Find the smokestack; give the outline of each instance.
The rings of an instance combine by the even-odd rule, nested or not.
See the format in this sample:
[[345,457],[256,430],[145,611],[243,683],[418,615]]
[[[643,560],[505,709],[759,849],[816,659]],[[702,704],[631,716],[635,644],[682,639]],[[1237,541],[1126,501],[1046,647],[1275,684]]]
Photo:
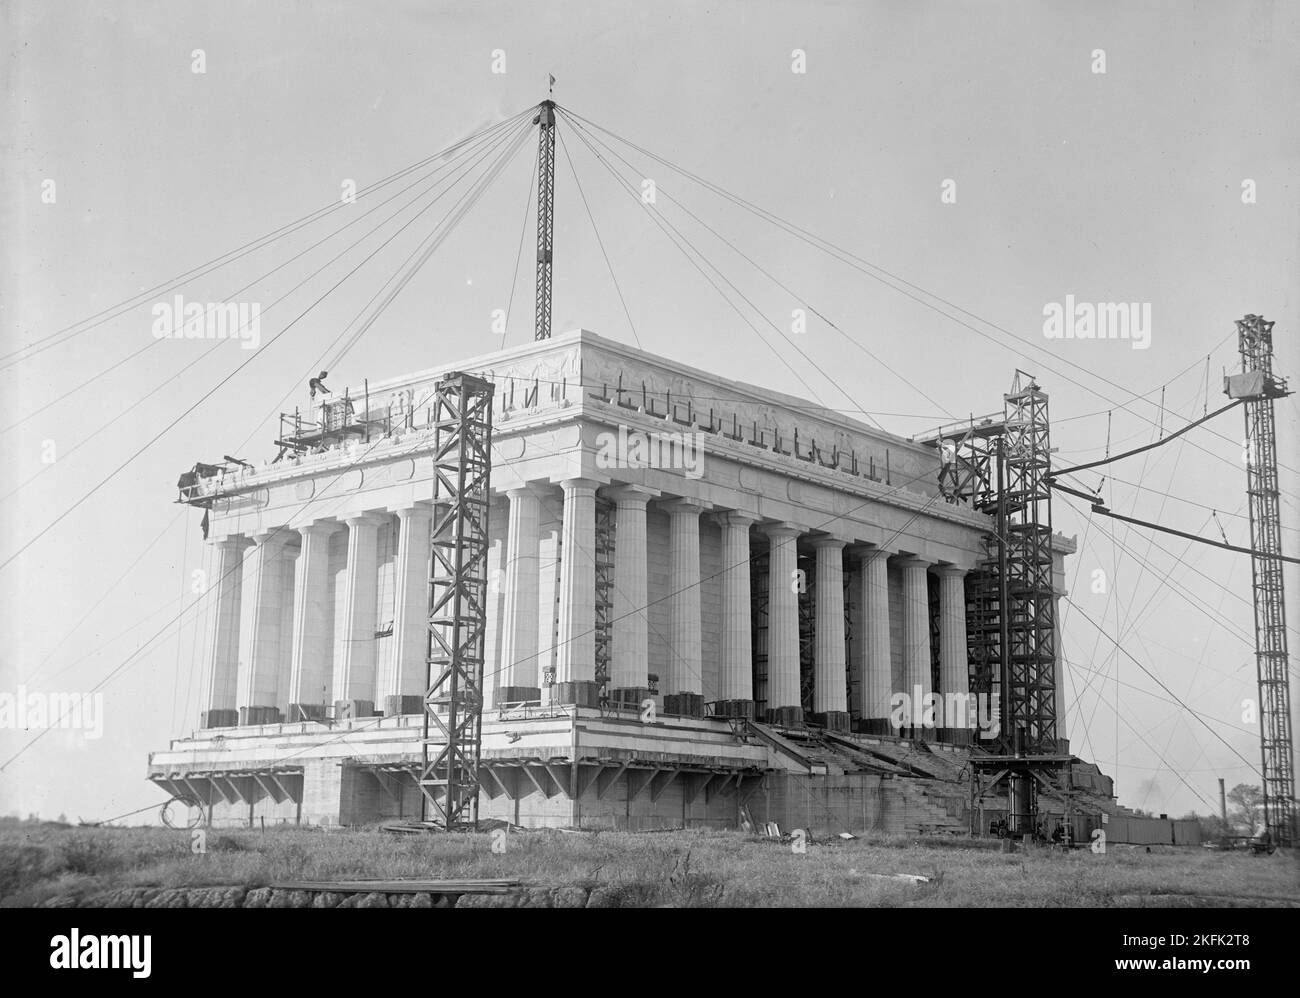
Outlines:
[[1218,779],[1221,817],[1226,835],[1227,827],[1227,812],[1226,805],[1225,782],[1223,778]]

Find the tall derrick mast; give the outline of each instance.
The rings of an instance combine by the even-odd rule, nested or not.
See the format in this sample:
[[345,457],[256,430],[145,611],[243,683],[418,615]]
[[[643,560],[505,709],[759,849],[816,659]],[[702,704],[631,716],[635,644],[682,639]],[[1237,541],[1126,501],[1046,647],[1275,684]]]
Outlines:
[[1297,842],[1297,827],[1293,745],[1291,721],[1277,458],[1273,400],[1290,394],[1285,380],[1272,374],[1272,331],[1274,323],[1258,315],[1248,315],[1236,322],[1243,372],[1225,379],[1225,394],[1244,400],[1246,437],[1244,451],[1246,465],[1250,521],[1257,672],[1260,707],[1262,774],[1265,828],[1277,844],[1290,847]]

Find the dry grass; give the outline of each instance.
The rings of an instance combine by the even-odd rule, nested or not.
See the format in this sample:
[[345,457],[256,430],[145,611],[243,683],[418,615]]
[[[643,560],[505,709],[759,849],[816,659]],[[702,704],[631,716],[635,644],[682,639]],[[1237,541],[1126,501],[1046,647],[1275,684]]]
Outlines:
[[[208,831],[206,855],[191,854],[189,833],[158,828],[83,828],[0,819],[0,905],[29,906],[55,895],[77,895],[132,886],[260,885],[286,879],[513,877],[540,885],[603,887],[624,905],[787,907],[818,906],[1109,906],[1122,897],[1167,893],[1300,901],[1300,867],[1295,856],[1258,857],[1200,849],[1113,847],[1105,856],[1034,849],[1006,855],[982,842],[885,838],[815,842],[800,856],[783,843],[750,838],[738,832],[690,831],[648,834],[613,832],[566,834],[550,831],[510,833],[505,853],[493,854],[488,834],[453,836],[392,836],[373,831],[321,831],[293,828],[253,831]],[[873,875],[922,874],[932,882],[920,885]]]

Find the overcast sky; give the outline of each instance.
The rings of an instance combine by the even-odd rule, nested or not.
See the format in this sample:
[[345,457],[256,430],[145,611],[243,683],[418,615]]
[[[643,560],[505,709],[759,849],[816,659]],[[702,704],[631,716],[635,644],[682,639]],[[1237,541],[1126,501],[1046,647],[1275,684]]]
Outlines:
[[[0,186],[0,353],[7,355],[338,200],[347,180],[363,188],[539,101],[553,72],[557,101],[590,120],[910,282],[899,291],[760,221],[627,146],[614,146],[658,191],[657,208],[762,311],[758,338],[563,122],[557,171],[554,329],[584,327],[680,361],[873,418],[906,436],[951,418],[997,410],[1017,366],[1034,373],[1050,395],[1058,466],[1143,444],[1221,404],[1221,374],[1237,365],[1234,320],[1251,311],[1276,321],[1276,370],[1300,381],[1297,5],[1286,3],[555,3],[23,2],[2,5],[4,182]],[[111,474],[91,496],[0,570],[0,690],[89,691],[104,681],[103,738],[52,730],[0,773],[0,811],[105,818],[162,801],[145,779],[147,755],[197,724],[207,603],[189,593],[190,574],[205,564],[196,510],[174,505],[176,476],[198,460],[272,457],[276,413],[302,399],[304,378],[445,209],[438,205],[310,311],[306,310],[413,212],[310,275],[403,202],[397,200],[261,281],[260,277],[397,190],[414,175],[178,289],[189,300],[261,303],[261,348],[152,338],[154,298],[0,373],[0,561],[12,555]],[[1217,781],[1258,783],[1258,725],[1243,719],[1243,701],[1256,697],[1249,558],[1089,516],[1084,502],[1056,501],[1056,529],[1079,538],[1064,626],[1069,734],[1074,750],[1116,776],[1121,803],[1179,814],[1217,804]],[[336,386],[440,365],[496,348],[492,310],[508,308],[536,142],[530,136],[491,190],[331,374]],[[1239,411],[1112,469],[1104,490],[1113,509],[1233,544],[1249,544]],[[1150,304],[1150,343],[1046,339],[1044,307],[1074,300]],[[1277,404],[1286,551],[1300,553],[1300,411],[1293,397]],[[532,339],[532,252],[525,246],[506,343]],[[785,292],[674,205],[674,197],[791,289]],[[629,324],[571,172],[570,156],[631,315]],[[0,730],[0,762],[39,732]],[[843,333],[810,312],[807,333],[789,333],[792,309],[815,309]],[[1300,634],[1296,574],[1288,571],[1293,649]]]

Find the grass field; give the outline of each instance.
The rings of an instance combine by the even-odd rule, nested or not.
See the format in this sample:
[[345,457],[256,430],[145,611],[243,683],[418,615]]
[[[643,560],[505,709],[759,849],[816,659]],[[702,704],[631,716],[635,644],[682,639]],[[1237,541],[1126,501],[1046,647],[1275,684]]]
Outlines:
[[[190,833],[159,828],[93,828],[0,819],[0,906],[34,906],[53,898],[80,899],[99,892],[134,887],[264,886],[276,881],[363,878],[516,878],[537,887],[579,887],[599,892],[609,906],[1004,906],[1033,907],[1165,904],[1300,906],[1300,865],[1294,855],[1259,857],[1194,848],[1112,846],[1106,855],[1029,847],[1008,855],[987,842],[877,838],[810,842],[804,854],[793,853],[790,844],[752,838],[740,832],[686,831],[655,833],[598,832],[569,834],[552,831],[512,832],[504,837],[504,853],[493,853],[490,834],[392,836],[375,831],[321,831],[287,827],[257,831],[207,831],[206,853],[192,853]],[[928,884],[890,878],[894,873],[928,876]]]

